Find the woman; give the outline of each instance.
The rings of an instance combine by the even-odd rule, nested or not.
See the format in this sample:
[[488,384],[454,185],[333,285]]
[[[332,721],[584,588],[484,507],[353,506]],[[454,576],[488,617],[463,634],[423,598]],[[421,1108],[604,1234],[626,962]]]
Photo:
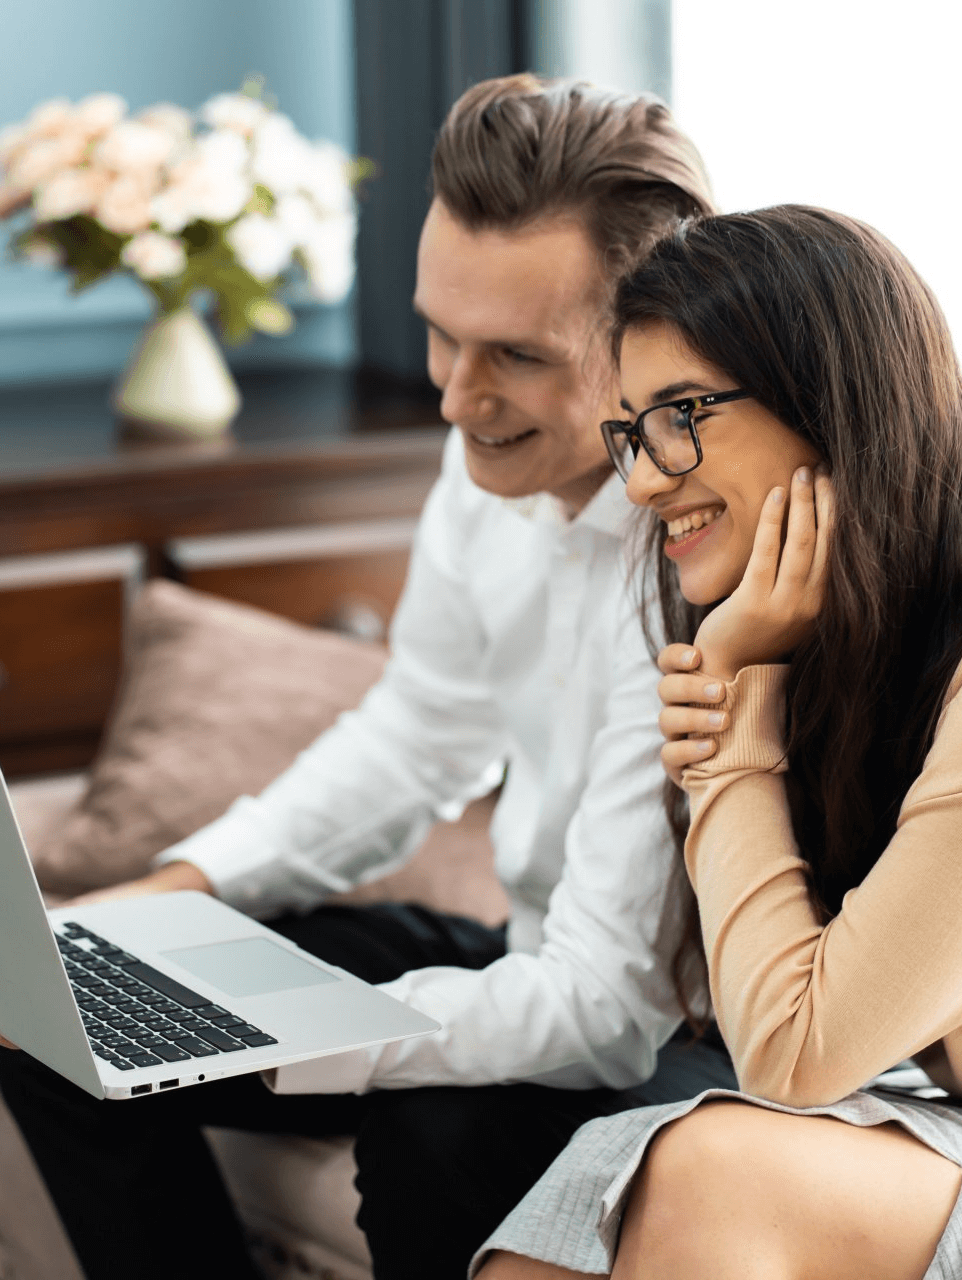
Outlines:
[[618,1280],[810,1280],[932,1280],[962,1275],[962,1106],[863,1086],[905,1058],[916,1057],[949,1093],[962,1096],[962,405],[958,368],[943,317],[924,283],[885,238],[851,219],[808,208],[786,207],[686,223],[618,291],[616,336],[628,422],[603,427],[632,500],[651,509],[666,646],[661,654],[665,771],[686,793],[692,817],[683,856],[694,891],[715,1012],[736,1067],[741,1093],[713,1090],[693,1101],[633,1112],[588,1124],[477,1256],[484,1280],[548,1280],[609,1272]]

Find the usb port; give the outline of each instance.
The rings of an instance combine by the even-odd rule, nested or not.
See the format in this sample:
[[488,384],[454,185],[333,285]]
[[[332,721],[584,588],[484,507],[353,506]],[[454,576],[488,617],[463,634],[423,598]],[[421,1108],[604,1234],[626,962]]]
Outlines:
[[177,1087],[179,1081],[177,1078],[161,1081],[159,1085],[160,1091]]
[[133,1086],[131,1090],[131,1096],[139,1096],[149,1094],[152,1090],[152,1085],[148,1084],[137,1086]]

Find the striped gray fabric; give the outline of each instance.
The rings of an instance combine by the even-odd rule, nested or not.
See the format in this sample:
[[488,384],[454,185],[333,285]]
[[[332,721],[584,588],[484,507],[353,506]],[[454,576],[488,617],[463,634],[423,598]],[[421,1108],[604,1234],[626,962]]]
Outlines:
[[[612,1266],[621,1214],[633,1176],[639,1168],[648,1143],[662,1126],[687,1114],[706,1099],[727,1097],[789,1114],[830,1116],[863,1127],[894,1121],[954,1163],[962,1165],[962,1109],[877,1089],[862,1090],[829,1106],[801,1110],[729,1090],[711,1089],[683,1102],[639,1109],[592,1121],[583,1126],[547,1172],[491,1236],[473,1260],[468,1277],[474,1277],[487,1254],[497,1249],[536,1259],[590,1275],[608,1275]],[[960,1196],[923,1280],[959,1280],[962,1275],[962,1200]]]

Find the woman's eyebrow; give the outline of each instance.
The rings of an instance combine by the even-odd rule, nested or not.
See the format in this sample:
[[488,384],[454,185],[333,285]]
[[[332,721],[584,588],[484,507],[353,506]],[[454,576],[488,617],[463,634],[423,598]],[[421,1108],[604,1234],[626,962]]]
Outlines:
[[680,381],[662,388],[654,393],[651,403],[655,405],[676,399],[689,393],[710,393],[717,389],[705,384],[688,381]]

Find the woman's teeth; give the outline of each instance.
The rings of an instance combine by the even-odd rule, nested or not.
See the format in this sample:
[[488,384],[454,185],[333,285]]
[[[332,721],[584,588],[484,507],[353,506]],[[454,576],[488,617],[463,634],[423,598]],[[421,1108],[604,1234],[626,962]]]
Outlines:
[[719,517],[723,512],[724,508],[711,508],[701,511],[690,512],[668,523],[667,528],[669,537],[678,542],[690,533],[699,530]]
[[501,447],[515,443],[532,434],[532,431],[526,431],[511,437],[489,437],[481,435],[477,433],[471,433],[474,440],[483,445],[490,446]]

